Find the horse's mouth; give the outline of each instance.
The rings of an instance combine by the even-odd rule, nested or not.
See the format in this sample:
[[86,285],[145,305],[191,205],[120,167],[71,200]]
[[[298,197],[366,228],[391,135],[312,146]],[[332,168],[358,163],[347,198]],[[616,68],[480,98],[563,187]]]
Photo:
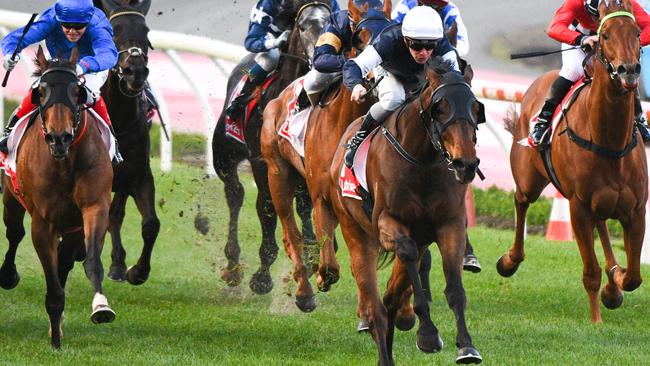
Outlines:
[[621,83],[624,88],[629,91],[635,90],[638,86],[639,82],[638,83],[638,79],[634,79],[634,81],[632,82],[627,82],[625,78],[621,78]]
[[67,157],[69,153],[69,148],[65,147],[54,146],[50,146],[50,152],[53,158],[58,161],[67,158]]

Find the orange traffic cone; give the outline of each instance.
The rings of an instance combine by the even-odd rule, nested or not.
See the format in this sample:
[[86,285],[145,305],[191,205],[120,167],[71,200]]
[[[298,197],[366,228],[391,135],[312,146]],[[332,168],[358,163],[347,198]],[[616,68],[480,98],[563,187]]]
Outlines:
[[475,227],[477,223],[476,218],[476,213],[473,198],[472,187],[468,185],[466,192],[465,199],[466,209],[467,223],[467,227]]
[[556,190],[556,194],[552,204],[552,208],[546,234],[546,240],[553,241],[573,241],[573,235],[571,226],[569,202],[561,193]]

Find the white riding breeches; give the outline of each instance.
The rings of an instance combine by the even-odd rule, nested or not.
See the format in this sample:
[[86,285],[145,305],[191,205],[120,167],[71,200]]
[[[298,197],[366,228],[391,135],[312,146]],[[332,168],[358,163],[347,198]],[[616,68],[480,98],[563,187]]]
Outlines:
[[[586,56],[586,54],[580,47],[575,49],[562,52],[562,68],[558,75],[570,81],[575,82],[581,79],[584,75],[584,71],[582,63]],[[561,46],[563,51],[574,46],[563,43]]]
[[273,71],[277,67],[280,57],[280,52],[276,47],[266,52],[261,52],[255,55],[255,62],[263,69],[267,72]]
[[98,100],[101,95],[101,88],[105,83],[107,79],[109,74],[109,70],[106,70],[95,73],[84,74],[82,78],[85,78],[85,86],[88,91],[88,95],[87,104],[93,105]]
[[320,92],[326,89],[336,78],[342,74],[342,72],[326,73],[319,72],[315,69],[311,69],[305,76],[304,81],[304,88],[307,94],[311,94]]

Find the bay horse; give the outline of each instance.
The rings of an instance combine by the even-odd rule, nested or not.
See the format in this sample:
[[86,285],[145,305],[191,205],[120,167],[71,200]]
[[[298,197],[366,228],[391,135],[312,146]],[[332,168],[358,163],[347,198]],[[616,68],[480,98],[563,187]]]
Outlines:
[[[316,42],[330,15],[332,2],[328,0],[291,0],[284,3],[276,19],[288,29],[292,29],[288,49],[283,51],[277,71],[278,76],[263,94],[244,131],[246,145],[226,136],[225,113],[221,113],[213,137],[212,145],[215,171],[223,182],[230,214],[229,218],[228,237],[224,252],[228,262],[221,272],[221,278],[230,286],[240,285],[243,275],[243,270],[239,262],[240,248],[238,237],[238,226],[239,212],[243,203],[244,189],[239,179],[237,168],[245,158],[250,162],[255,182],[258,189],[256,207],[262,230],[262,243],[259,251],[260,266],[250,281],[250,288],[257,294],[269,293],[274,286],[268,269],[277,258],[278,248],[275,237],[277,218],[272,202],[268,184],[267,167],[260,150],[260,132],[262,124],[262,112],[268,101],[272,100],[291,82],[308,71]],[[311,220],[311,204],[305,187],[300,187],[299,192],[296,196],[298,211],[303,224],[302,229],[305,236],[313,241],[314,236]],[[249,54],[235,67],[228,80],[226,100],[229,100],[234,88],[254,62],[254,54]]]
[[[307,185],[315,210],[316,240],[321,246],[321,258],[317,279],[318,286],[321,291],[328,291],[333,283],[337,282],[339,277],[339,266],[334,255],[333,230],[325,231],[321,213],[323,202],[320,198],[320,186],[314,184],[314,174],[312,161],[317,160],[321,163],[319,170],[325,169],[330,165],[340,137],[349,123],[354,119],[366,113],[372,104],[371,97],[363,105],[350,102],[350,93],[339,80],[337,88],[333,88],[336,92],[328,103],[314,106],[308,119],[305,146],[305,160],[299,155],[288,140],[280,137],[278,133],[289,112],[287,106],[294,95],[295,82],[288,86],[279,96],[268,103],[264,111],[261,141],[261,149],[268,165],[268,180],[273,203],[282,225],[285,250],[293,263],[293,278],[298,284],[295,295],[295,303],[301,311],[310,312],[316,308],[316,300],[309,281],[310,271],[303,262],[303,238],[297,225],[293,211],[293,199],[297,186],[307,178]],[[362,9],[357,9],[353,1],[349,0],[348,5],[349,16],[356,26],[354,33],[361,50],[373,37],[390,24],[391,1],[384,1],[383,14],[376,10],[368,11],[368,4]]]
[[[366,178],[373,205],[369,216],[361,201],[343,196],[338,184],[345,151],[345,143],[358,129],[361,119],[355,120],[341,137],[328,174],[329,201],[335,213],[327,212],[327,220],[338,219],[349,251],[352,270],[358,289],[358,315],[368,321],[370,332],[377,345],[380,365],[393,365],[392,344],[397,315],[412,287],[415,297],[414,310],[420,321],[416,342],[419,349],[425,352],[437,352],[444,346],[437,329],[430,318],[428,304],[418,271],[418,261],[430,243],[436,242],[442,257],[443,270],[447,285],[445,289],[448,304],[455,314],[457,330],[457,363],[481,363],[481,356],[473,345],[465,321],[466,298],[462,283],[462,268],[466,239],[465,191],[477,172],[479,160],[475,149],[477,125],[485,120],[482,106],[473,95],[466,79],[444,62],[427,71],[428,85],[419,95],[392,114],[371,142],[367,160]],[[392,274],[382,302],[379,295],[377,280],[377,263],[382,251],[396,252]]]
[[[114,41],[118,50],[118,63],[109,73],[108,79],[102,90],[102,95],[106,103],[124,161],[119,165],[114,167],[114,175],[112,188],[114,195],[111,203],[109,232],[112,239],[111,265],[107,277],[115,281],[127,281],[133,285],[143,284],[149,277],[152,251],[160,229],[160,222],[156,213],[155,186],[150,164],[150,138],[149,133],[151,125],[147,117],[148,104],[144,92],[149,71],[148,66],[148,52],[151,44],[148,38],[149,29],[145,18],[152,0],[124,2],[113,0],[102,0],[101,5],[110,21],[114,31]],[[125,207],[129,197],[133,198],[142,218],[141,225],[141,234],[143,241],[143,248],[137,263],[127,270],[126,263],[126,252],[122,242],[121,229],[125,215]]]
[[[640,54],[639,30],[632,16],[632,5],[628,0],[600,2],[599,42],[595,51],[594,74],[590,85],[584,88],[553,133],[550,149],[552,165],[560,190],[569,201],[572,226],[583,262],[583,284],[588,296],[592,323],[602,323],[601,310],[598,302],[601,280],[601,269],[594,250],[594,227],[598,228],[605,256],[608,281],[601,294],[602,303],[612,310],[623,303],[623,291],[631,291],[639,287],[642,281],[640,273],[640,255],[645,229],[645,207],[648,196],[648,183],[646,153],[635,128],[633,107],[634,91],[637,87],[640,68],[639,60]],[[522,100],[521,113],[516,123],[510,158],[516,189],[514,198],[516,211],[516,229],[513,247],[497,261],[497,270],[504,278],[513,275],[524,258],[524,231],[527,208],[537,199],[551,178],[547,172],[538,151],[517,143],[528,135],[529,121],[538,113],[551,82],[557,77],[558,71],[551,71],[538,78],[528,89]],[[627,269],[618,265],[610,244],[605,222],[608,218],[619,219],[624,231],[624,243],[627,259]]]
[[32,98],[39,106],[33,121],[24,133],[21,143],[17,148],[16,169],[18,186],[14,185],[9,177],[3,174],[3,193],[4,211],[3,215],[9,247],[0,271],[0,287],[7,289],[15,287],[20,279],[15,266],[15,256],[17,248],[25,233],[23,219],[26,211],[30,213],[32,242],[43,267],[47,288],[44,306],[49,316],[52,348],[59,349],[61,340],[61,324],[65,301],[65,285],[75,260],[83,262],[85,273],[92,283],[95,294],[91,319],[95,323],[113,322],[115,314],[108,304],[102,289],[103,269],[100,257],[104,239],[108,227],[111,186],[113,173],[108,152],[97,125],[101,122],[82,107],[86,100],[85,90],[79,83],[75,70],[79,54],[74,48],[69,60],[65,59],[46,60],[42,49],[39,45],[36,57],[37,70],[35,76],[41,77],[39,87],[32,92]]

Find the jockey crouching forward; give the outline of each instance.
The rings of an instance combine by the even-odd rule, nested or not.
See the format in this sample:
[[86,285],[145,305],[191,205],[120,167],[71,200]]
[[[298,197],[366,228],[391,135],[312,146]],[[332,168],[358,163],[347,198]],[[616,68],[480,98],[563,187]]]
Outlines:
[[[77,48],[79,52],[79,61],[76,67],[77,75],[85,79],[84,86],[87,92],[86,105],[91,106],[110,127],[110,119],[104,102],[101,96],[100,89],[107,79],[109,70],[117,63],[117,50],[113,40],[113,31],[109,21],[101,10],[94,7],[92,0],[58,0],[55,5],[45,10],[29,29],[25,35],[22,43],[17,45],[24,28],[20,28],[8,34],[2,41],[2,50],[4,57],[3,65],[6,70],[12,70],[20,57],[10,58],[16,48],[17,54],[29,45],[45,40],[48,51],[51,56],[69,58],[73,48]],[[18,120],[36,108],[32,101],[30,91],[10,119],[0,143],[0,152],[8,153],[7,141],[9,134]],[[113,160],[113,164],[119,164],[122,160],[116,145],[115,156]],[[38,87],[38,80],[34,85]]]
[[[341,75],[346,58],[344,53],[354,47],[359,47],[355,38],[355,32],[357,25],[351,19],[348,10],[342,10],[330,16],[329,22],[323,30],[319,38],[314,51],[313,67],[306,75],[304,81],[304,88],[299,97],[298,103],[300,110],[309,104],[316,105],[319,93],[323,91],[335,80]],[[362,9],[367,4],[369,8],[364,19],[371,20],[377,20],[386,19],[383,10],[383,5],[380,0],[354,0],[355,8]]]
[[[279,48],[288,42],[291,30],[282,30],[273,22],[285,0],[259,0],[257,4],[251,11],[248,33],[244,45],[247,51],[256,54],[255,63],[251,68],[245,83],[239,94],[225,110],[225,114],[233,120],[237,120],[242,116],[247,101],[256,87],[262,85],[269,74],[275,70],[280,58]],[[338,4],[334,0],[332,12],[340,11]]]
[[[583,62],[586,56],[585,49],[588,48],[594,50],[598,40],[596,33],[599,26],[599,19],[598,6],[601,0],[565,0],[561,7],[557,10],[547,31],[548,36],[562,43],[562,49],[567,49],[573,46],[582,46],[562,53],[562,67],[558,77],[552,84],[549,93],[535,125],[528,138],[529,144],[534,147],[540,144],[549,128],[554,112],[574,83],[584,77]],[[633,6],[633,13],[635,20],[641,31],[640,38],[640,43],[642,47],[650,44],[650,17],[635,0],[630,0]],[[643,115],[638,87],[635,92],[635,121],[644,141],[650,141],[650,134]]]
[[457,55],[452,46],[444,36],[442,22],[435,10],[426,6],[419,6],[410,10],[406,15],[402,24],[395,24],[384,30],[371,46],[367,47],[359,56],[346,62],[343,67],[344,85],[352,91],[351,100],[360,104],[364,99],[366,90],[362,84],[364,76],[376,67],[375,78],[383,77],[377,87],[379,101],[371,107],[360,128],[348,143],[345,158],[345,165],[352,169],[355,153],[364,138],[376,127],[382,124],[389,115],[406,101],[407,94],[417,90],[426,80],[425,68],[433,56],[441,56],[443,60],[450,62],[455,70],[459,72]]

